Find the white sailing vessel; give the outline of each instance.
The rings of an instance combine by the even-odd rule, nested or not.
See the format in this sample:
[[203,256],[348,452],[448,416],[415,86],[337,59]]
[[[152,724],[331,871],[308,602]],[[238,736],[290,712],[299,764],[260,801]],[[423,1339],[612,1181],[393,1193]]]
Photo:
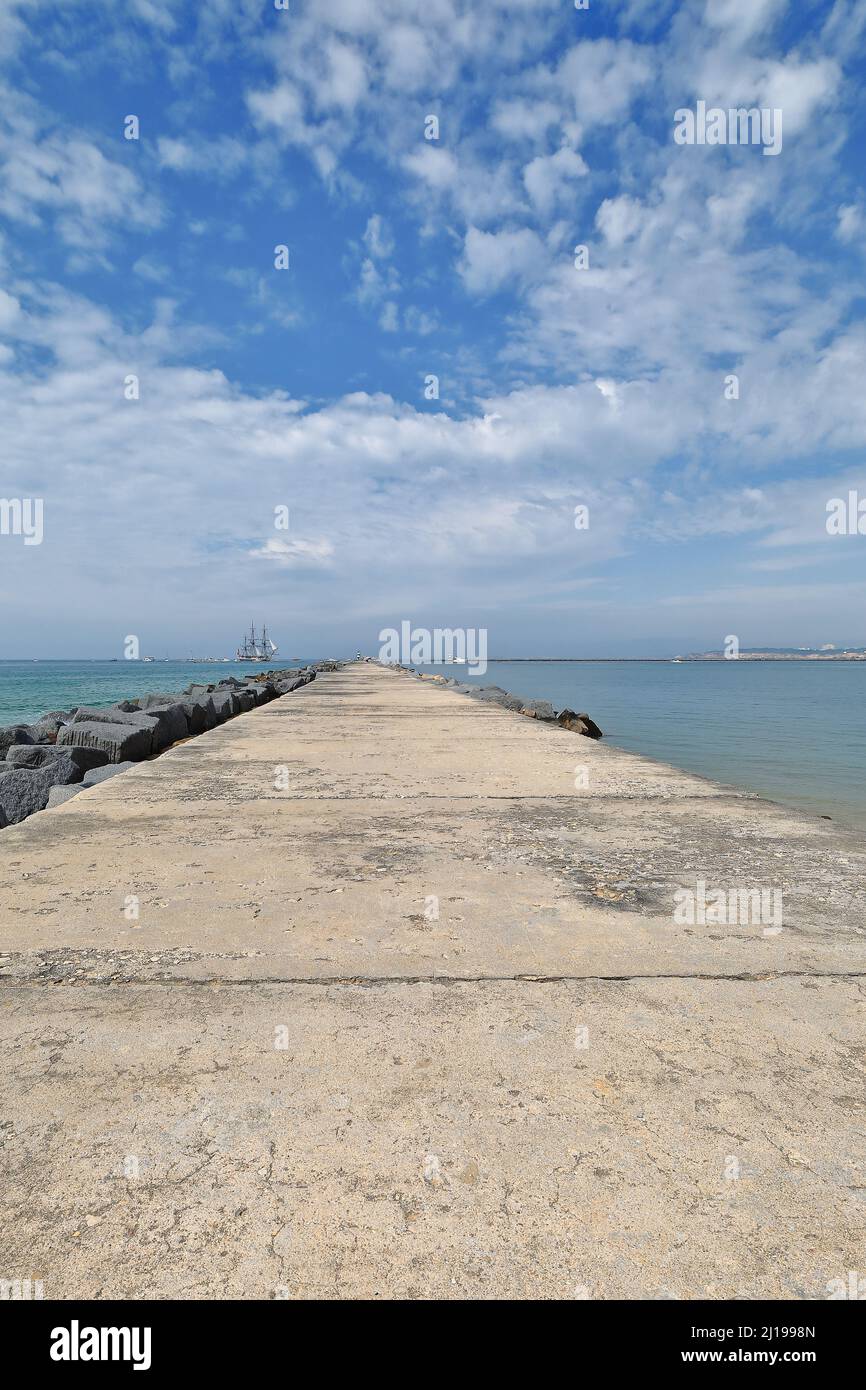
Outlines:
[[278,648],[268,635],[266,625],[263,625],[261,636],[257,637],[255,630],[254,623],[251,622],[250,632],[236,652],[236,661],[269,661],[277,653]]

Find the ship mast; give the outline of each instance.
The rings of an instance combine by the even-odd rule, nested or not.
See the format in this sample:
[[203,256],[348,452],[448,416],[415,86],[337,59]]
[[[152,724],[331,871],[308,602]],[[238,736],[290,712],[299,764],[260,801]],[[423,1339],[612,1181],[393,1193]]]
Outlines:
[[244,637],[242,646],[237,649],[236,660],[248,660],[255,661],[268,660],[278,649],[276,644],[268,636],[266,624],[262,624],[261,638],[256,636],[254,621],[251,621],[249,634]]

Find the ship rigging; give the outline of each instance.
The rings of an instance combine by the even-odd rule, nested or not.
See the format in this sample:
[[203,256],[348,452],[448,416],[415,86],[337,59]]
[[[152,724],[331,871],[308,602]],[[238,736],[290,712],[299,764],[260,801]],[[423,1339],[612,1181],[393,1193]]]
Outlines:
[[268,635],[266,625],[263,625],[261,636],[257,637],[254,625],[251,621],[250,633],[244,638],[242,645],[236,651],[236,661],[269,661],[277,652],[278,648]]

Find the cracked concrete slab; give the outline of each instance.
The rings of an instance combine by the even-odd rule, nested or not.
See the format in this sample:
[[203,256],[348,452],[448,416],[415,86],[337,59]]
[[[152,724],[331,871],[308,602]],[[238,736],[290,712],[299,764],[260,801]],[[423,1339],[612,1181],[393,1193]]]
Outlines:
[[[0,834],[0,992],[5,1068],[0,1081],[4,1183],[0,1275],[43,1278],[47,1297],[585,1297],[826,1297],[826,1282],[857,1266],[864,1233],[864,849],[858,834],[419,681],[363,665],[336,672]],[[784,925],[676,923],[674,894],[701,879],[720,889],[760,887],[781,893]]]
[[611,983],[333,986],[249,986],[158,989],[20,988],[2,1012],[6,1128],[4,1267],[26,1269],[44,1280],[46,1297],[421,1298],[627,1298],[824,1298],[828,1281],[860,1265],[864,1228],[862,1153],[863,991],[845,980]]

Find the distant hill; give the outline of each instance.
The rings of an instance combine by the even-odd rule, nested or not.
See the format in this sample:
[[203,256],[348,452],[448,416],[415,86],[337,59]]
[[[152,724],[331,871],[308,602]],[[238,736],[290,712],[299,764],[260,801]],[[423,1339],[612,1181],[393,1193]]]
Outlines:
[[[817,648],[741,648],[736,659],[767,660],[866,660],[866,647],[837,647],[833,646]],[[693,661],[733,659],[720,650],[711,652],[691,653],[677,659]]]

